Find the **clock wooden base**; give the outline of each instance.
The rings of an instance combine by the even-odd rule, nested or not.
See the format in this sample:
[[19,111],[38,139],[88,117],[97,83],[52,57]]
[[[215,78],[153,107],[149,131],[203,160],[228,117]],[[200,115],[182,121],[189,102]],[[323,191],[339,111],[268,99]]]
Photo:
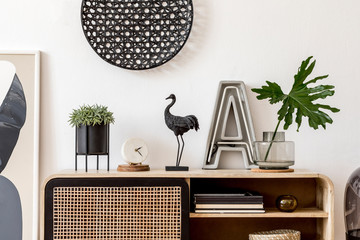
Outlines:
[[117,171],[128,172],[147,171],[151,170],[150,169],[149,165],[135,164],[125,164],[123,165],[118,165]]

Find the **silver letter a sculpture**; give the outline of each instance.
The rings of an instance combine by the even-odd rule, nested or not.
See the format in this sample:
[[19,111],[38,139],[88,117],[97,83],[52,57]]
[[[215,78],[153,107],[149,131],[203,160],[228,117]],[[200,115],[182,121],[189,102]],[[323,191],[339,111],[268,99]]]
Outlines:
[[[244,163],[244,168],[250,168],[254,166],[252,158],[253,154],[253,143],[255,140],[255,136],[245,89],[245,84],[241,81],[221,81],[219,85],[215,107],[207,143],[206,152],[203,167],[203,169],[218,169],[220,158],[222,151],[240,152]],[[233,127],[230,129],[229,125],[232,121]]]

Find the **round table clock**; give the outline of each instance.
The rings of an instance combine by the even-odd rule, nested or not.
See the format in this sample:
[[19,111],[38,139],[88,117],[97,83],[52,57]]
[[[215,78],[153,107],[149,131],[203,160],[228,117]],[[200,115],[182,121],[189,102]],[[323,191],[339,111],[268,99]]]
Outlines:
[[119,165],[117,169],[119,171],[148,171],[150,170],[149,165],[144,165],[142,164],[146,159],[148,155],[148,148],[145,141],[141,139],[137,138],[131,138],[124,142],[122,146],[121,152],[124,159],[128,164],[123,165]]

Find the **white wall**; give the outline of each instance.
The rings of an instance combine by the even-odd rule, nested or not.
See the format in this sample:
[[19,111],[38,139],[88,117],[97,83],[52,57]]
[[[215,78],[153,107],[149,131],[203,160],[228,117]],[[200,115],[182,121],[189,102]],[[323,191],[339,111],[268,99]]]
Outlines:
[[183,164],[197,169],[202,166],[217,88],[220,80],[242,80],[247,84],[249,97],[257,138],[261,138],[261,132],[275,128],[277,106],[273,106],[264,101],[259,102],[249,88],[259,87],[267,80],[279,82],[283,86],[290,87],[295,73],[302,60],[311,55],[318,59],[314,74],[330,74],[327,83],[336,85],[336,94],[325,102],[341,109],[340,113],[331,115],[335,122],[325,130],[311,130],[305,122],[298,133],[294,126],[287,131],[287,138],[296,142],[296,168],[305,168],[325,174],[333,180],[335,187],[335,239],[344,239],[343,206],[343,194],[346,181],[351,172],[360,166],[360,152],[359,143],[360,129],[358,124],[360,95],[358,94],[360,70],[359,64],[360,48],[360,2],[355,0],[340,1],[336,0],[267,0],[194,0],[195,15],[193,28],[189,39],[183,50],[172,60],[159,68],[143,71],[130,71],[115,67],[100,59],[91,48],[84,37],[80,23],[80,0],[2,0],[0,11],[0,48],[6,50],[33,49],[42,51],[41,70],[41,159],[40,163],[41,181],[47,176],[63,169],[74,168],[74,130],[67,124],[69,113],[83,103],[97,103],[107,105],[115,114],[116,124],[111,127],[111,168],[115,168],[121,162],[120,145],[129,137],[141,137],[147,141],[151,152],[148,161],[152,168],[160,168],[174,163],[176,152],[176,139],[164,124],[163,111],[167,104],[165,99],[171,92],[177,95],[178,101],[172,111],[178,115],[193,114],[199,118],[201,131],[187,133]]

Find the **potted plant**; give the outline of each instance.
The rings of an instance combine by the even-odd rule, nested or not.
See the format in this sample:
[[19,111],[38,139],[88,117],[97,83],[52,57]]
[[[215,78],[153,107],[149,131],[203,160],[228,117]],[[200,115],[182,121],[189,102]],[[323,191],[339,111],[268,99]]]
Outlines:
[[[331,96],[335,93],[333,85],[318,85],[310,88],[310,84],[315,84],[317,81],[322,80],[328,77],[328,75],[319,76],[307,81],[304,80],[311,74],[315,66],[316,60],[310,63],[312,56],[303,61],[297,73],[294,77],[294,82],[292,88],[288,94],[283,93],[281,87],[275,82],[266,81],[267,85],[263,86],[260,88],[253,88],[252,91],[258,94],[257,100],[268,99],[271,104],[282,102],[282,105],[278,112],[278,122],[273,133],[268,143],[265,153],[262,157],[256,156],[254,157],[257,164],[262,163],[266,166],[268,166],[267,162],[273,145],[277,141],[274,141],[276,137],[280,123],[284,120],[284,130],[286,130],[294,121],[293,115],[295,114],[295,121],[297,123],[297,132],[302,124],[303,117],[308,117],[308,122],[310,127],[316,130],[320,126],[326,129],[326,123],[331,124],[333,121],[328,114],[321,110],[327,110],[334,113],[340,111],[339,109],[315,102],[316,101]],[[284,136],[280,138],[284,141]]]
[[109,124],[114,122],[113,112],[108,111],[107,107],[100,105],[95,105],[85,105],[81,106],[77,109],[74,109],[70,116],[69,122],[71,126],[76,127],[76,151],[77,155],[103,155],[108,154],[109,150]]

